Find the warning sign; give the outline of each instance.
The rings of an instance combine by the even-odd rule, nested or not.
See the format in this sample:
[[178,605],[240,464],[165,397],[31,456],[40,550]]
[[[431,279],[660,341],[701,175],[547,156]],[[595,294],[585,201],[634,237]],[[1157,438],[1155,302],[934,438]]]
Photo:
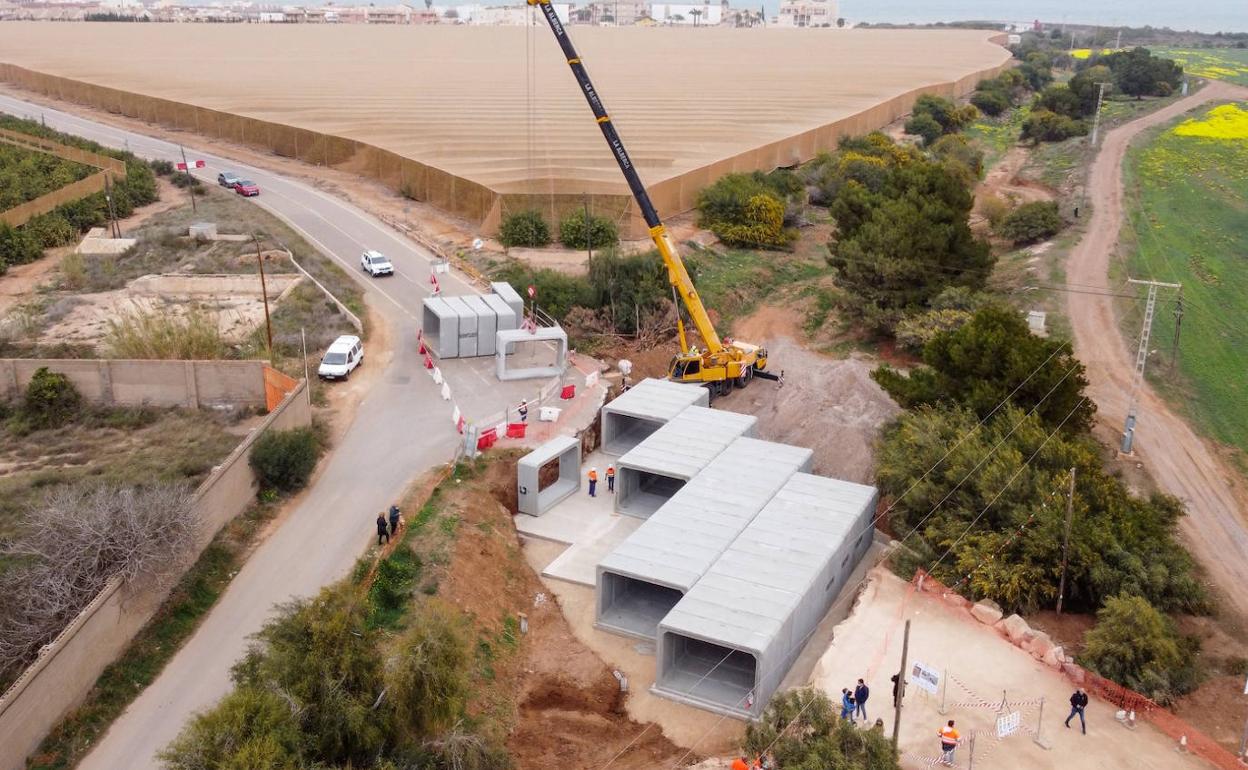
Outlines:
[[1017,711],[1008,714],[999,716],[997,720],[997,738],[1004,738],[1018,731],[1021,723],[1021,712]]

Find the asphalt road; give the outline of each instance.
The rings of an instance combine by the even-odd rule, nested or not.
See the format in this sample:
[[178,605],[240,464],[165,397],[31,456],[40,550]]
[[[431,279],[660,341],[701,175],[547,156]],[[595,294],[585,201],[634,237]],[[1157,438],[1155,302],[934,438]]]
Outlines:
[[[252,201],[280,217],[364,284],[368,302],[386,324],[393,351],[316,480],[279,527],[258,548],[196,632],[157,678],[112,726],[79,767],[83,770],[142,770],[159,767],[155,755],[175,737],[190,714],[210,706],[229,691],[228,670],[246,649],[248,636],[260,628],[276,603],[311,593],[346,574],[367,546],[376,513],[388,507],[423,470],[450,460],[458,437],[448,416],[450,409],[422,368],[416,340],[421,301],[427,295],[431,256],[362,210],[296,181],[187,147],[188,158],[205,160],[208,166],[195,174],[212,185],[219,171],[230,170],[258,182],[263,193]],[[48,126],[146,157],[181,160],[176,145],[0,95],[0,111],[22,116],[43,116]],[[495,411],[502,399],[482,375],[483,366],[443,366],[459,401],[470,417]],[[359,270],[358,259],[364,248],[380,249],[390,257],[398,273],[394,279],[369,280]],[[455,275],[440,277],[445,294],[475,293],[474,289]],[[386,356],[369,358],[366,347],[365,367]]]

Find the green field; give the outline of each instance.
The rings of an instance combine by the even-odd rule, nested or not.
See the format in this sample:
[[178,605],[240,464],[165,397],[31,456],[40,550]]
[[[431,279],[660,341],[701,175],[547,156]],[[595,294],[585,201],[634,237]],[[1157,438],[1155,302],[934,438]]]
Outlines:
[[1172,59],[1182,65],[1187,73],[1204,78],[1223,80],[1241,85],[1248,86],[1248,49],[1223,48],[1217,49],[1200,49],[1159,47],[1150,49],[1154,54]]
[[1122,237],[1130,276],[1181,283],[1184,308],[1177,374],[1168,372],[1175,327],[1172,301],[1160,303],[1154,324],[1152,371],[1159,389],[1192,418],[1204,434],[1248,453],[1248,285],[1248,112],[1225,106],[1201,112],[1183,124],[1160,129],[1130,151],[1124,168],[1129,218]]

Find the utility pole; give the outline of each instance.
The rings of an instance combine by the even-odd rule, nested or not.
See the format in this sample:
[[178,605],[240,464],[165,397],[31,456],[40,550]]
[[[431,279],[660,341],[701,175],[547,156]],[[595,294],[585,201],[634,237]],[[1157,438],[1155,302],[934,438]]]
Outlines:
[[905,677],[911,621],[907,619],[905,624],[903,640],[903,647],[900,666],[897,676],[895,702],[894,701],[895,718],[892,736],[892,742],[894,750],[898,748],[901,714],[903,705],[905,684]]
[[1137,419],[1138,401],[1138,392],[1142,383],[1148,352],[1148,346],[1151,333],[1151,326],[1155,310],[1157,292],[1160,287],[1181,289],[1181,284],[1168,283],[1146,280],[1128,279],[1128,283],[1148,286],[1148,295],[1132,383],[1129,399],[1129,406],[1125,422],[1121,448],[1122,454],[1131,454],[1133,445],[1133,435]]
[[1056,614],[1061,615],[1063,604],[1068,562],[1068,551],[1073,511],[1073,496],[1075,489],[1076,469],[1073,465],[1070,470],[1070,480],[1066,512],[1062,553],[1062,565],[1056,609]]
[[183,164],[188,184],[188,193],[191,200],[193,212],[197,212],[197,207],[194,194],[193,183],[194,179],[190,173],[190,168],[184,148],[180,146],[181,153],[183,160]]
[[1099,86],[1096,106],[1094,114],[1094,123],[1091,136],[1091,147],[1096,148],[1099,129],[1099,123],[1101,108],[1103,101],[1103,96],[1107,82],[1101,82],[1097,84]]
[[120,239],[122,235],[116,215],[113,199],[111,193],[111,175],[106,172],[104,176],[105,182],[105,194],[107,206],[109,213],[111,237]]
[[1177,366],[1181,326],[1181,322],[1184,314],[1182,292],[1181,287],[1178,291],[1178,296],[1174,312],[1175,320],[1175,330],[1172,347],[1171,368],[1172,372]]
[[1117,33],[1116,41],[1115,46],[1115,50],[1119,50],[1121,47],[1122,30],[1120,28]]
[[[256,248],[265,314],[268,354],[270,365],[273,360],[272,329],[267,296],[267,290],[263,265],[263,258],[258,237],[253,234],[253,241]],[[305,366],[306,364],[306,351],[305,353]]]

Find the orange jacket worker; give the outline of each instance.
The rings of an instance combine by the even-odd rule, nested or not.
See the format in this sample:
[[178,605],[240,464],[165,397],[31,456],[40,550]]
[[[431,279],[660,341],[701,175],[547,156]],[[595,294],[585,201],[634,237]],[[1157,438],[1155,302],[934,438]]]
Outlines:
[[590,469],[588,473],[589,495],[592,497],[596,497],[596,487],[598,480],[598,476],[597,467]]

